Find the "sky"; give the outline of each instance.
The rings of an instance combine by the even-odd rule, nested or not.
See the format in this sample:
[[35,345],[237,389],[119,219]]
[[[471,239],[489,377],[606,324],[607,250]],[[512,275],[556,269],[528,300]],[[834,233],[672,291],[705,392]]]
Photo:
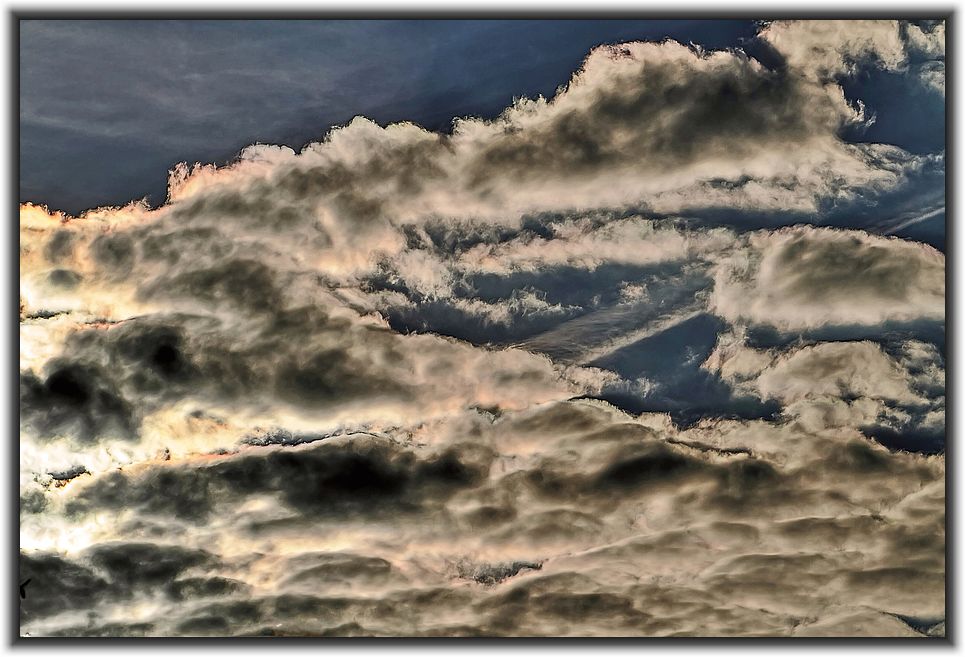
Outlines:
[[410,120],[433,130],[447,130],[455,116],[494,117],[517,96],[551,96],[595,45],[629,40],[673,38],[718,47],[733,47],[756,32],[752,21],[489,20],[193,21],[63,21],[31,20],[20,23],[21,63],[21,201],[34,201],[74,213],[100,205],[121,204],[147,195],[155,203],[164,202],[167,170],[180,161],[223,162],[233,159],[244,146],[259,142],[299,147],[360,114],[382,123]]
[[418,635],[423,636],[942,636],[945,630],[945,27],[941,21],[29,21],[21,23],[20,392],[21,579],[33,582],[21,604],[21,634],[32,636]]

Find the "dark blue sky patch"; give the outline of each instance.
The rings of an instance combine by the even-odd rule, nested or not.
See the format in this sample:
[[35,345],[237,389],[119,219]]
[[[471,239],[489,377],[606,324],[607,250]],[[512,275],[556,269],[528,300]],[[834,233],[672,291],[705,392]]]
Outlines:
[[433,333],[457,338],[478,345],[506,345],[520,341],[553,328],[561,323],[584,314],[583,309],[572,307],[549,313],[534,313],[512,312],[508,323],[489,320],[476,313],[456,307],[444,300],[427,300],[414,307],[391,307],[382,311],[392,329],[401,333]]
[[709,314],[702,314],[669,327],[665,330],[622,348],[590,363],[590,365],[613,371],[628,379],[646,378],[658,382],[663,386],[674,383],[692,374],[707,358],[717,341],[717,334],[727,326],[723,321]]
[[734,394],[731,387],[701,367],[715,346],[719,332],[727,327],[723,321],[709,314],[700,314],[593,361],[590,365],[613,371],[630,381],[643,378],[655,385],[650,391],[631,393],[616,391],[605,391],[603,398],[622,409],[632,413],[651,412],[667,412],[678,425],[687,426],[707,417],[756,419],[773,417],[780,409],[780,404]]
[[518,271],[505,274],[473,274],[466,276],[466,284],[472,291],[472,296],[490,302],[508,298],[516,289],[529,288],[540,290],[548,303],[554,304],[605,307],[620,301],[622,287],[627,284],[646,283],[652,294],[658,295],[655,301],[662,302],[660,294],[675,297],[682,293],[692,295],[696,289],[704,288],[709,281],[704,277],[685,270],[683,262],[666,262],[649,265],[606,263],[592,269],[566,265],[553,267],[545,266],[536,271]]
[[[942,151],[945,145],[945,96],[924,86],[913,74],[884,71],[870,67],[861,70],[855,77],[841,79],[841,85],[849,101],[854,102],[860,99],[864,103],[866,117],[874,116],[874,122],[868,127],[855,127],[844,131],[843,136],[847,141],[870,143],[890,143],[915,154],[924,154]],[[913,64],[912,73],[917,69]]]
[[933,454],[944,453],[945,447],[945,432],[944,427],[937,429],[930,429],[917,426],[901,430],[885,426],[873,425],[861,428],[863,433],[886,447],[890,449],[925,454]]
[[767,325],[752,325],[747,328],[747,346],[757,349],[786,349],[799,342],[827,342],[868,340],[878,342],[885,346],[899,344],[909,340],[917,340],[934,345],[944,357],[945,352],[946,332],[944,322],[926,319],[919,319],[905,322],[890,321],[881,324],[867,325],[830,325],[798,331],[783,331]]

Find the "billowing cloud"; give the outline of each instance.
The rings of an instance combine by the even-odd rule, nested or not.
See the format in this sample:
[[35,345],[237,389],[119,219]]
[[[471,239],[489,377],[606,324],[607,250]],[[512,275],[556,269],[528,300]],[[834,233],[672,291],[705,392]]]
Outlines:
[[809,20],[805,21],[775,21],[767,25],[759,35],[785,57],[789,67],[805,75],[823,79],[853,72],[859,62],[868,62],[886,69],[897,69],[906,62],[905,46],[901,38],[899,22],[894,20],[868,20],[859,22],[844,20]]
[[944,255],[926,245],[854,231],[796,226],[774,231],[755,232],[747,236],[745,247],[736,251],[717,268],[711,305],[715,312],[730,321],[768,324],[781,329],[803,329],[829,325],[873,325],[890,321],[905,322],[919,319],[940,321],[944,319],[945,293]]
[[944,615],[944,255],[927,245],[843,228],[779,224],[810,217],[818,223],[826,206],[897,190],[927,160],[890,145],[846,142],[841,132],[866,120],[835,80],[859,62],[900,70],[912,49],[936,59],[937,29],[887,23],[778,23],[760,33],[788,64],[772,70],[740,51],[710,52],[669,41],[598,47],[553,99],[519,100],[493,120],[461,118],[447,135],[404,122],[383,127],[360,117],[297,153],[283,146],[251,145],[230,166],[175,167],[165,205],[104,208],[75,217],[24,204],[20,218],[21,578],[36,582],[22,606],[22,631],[40,635],[382,634],[387,635],[829,635],[850,633],[939,634]]
[[[68,484],[71,494],[56,501],[46,521],[66,538],[73,528],[108,512],[114,521],[95,545],[75,544],[59,556],[48,550],[22,557],[21,576],[44,581],[59,573],[63,584],[26,600],[27,628],[46,627],[49,633],[249,634],[271,627],[291,633],[355,632],[441,634],[587,634],[641,631],[647,634],[793,634],[811,627],[820,628],[849,613],[934,619],[941,616],[944,546],[941,522],[933,514],[943,506],[942,458],[890,453],[853,433],[754,423],[706,424],[680,433],[662,416],[631,417],[599,402],[561,402],[496,419],[479,414],[454,417],[413,432],[349,436],[293,447],[251,447],[235,455],[157,464]],[[135,625],[117,605],[142,609]],[[796,585],[789,591],[775,587],[775,572]],[[109,541],[108,535],[151,537],[150,541]],[[149,557],[153,568],[133,570],[130,565]]]
[[[896,356],[888,355],[879,344],[868,341],[827,342],[791,348],[785,351],[754,349],[746,345],[746,336],[725,333],[703,366],[718,374],[738,391],[765,399],[775,399],[781,402],[784,414],[815,430],[838,426],[870,428],[886,428],[912,436],[909,446],[915,447],[915,434],[933,435],[944,431],[944,366],[942,357],[933,345],[912,341],[902,344]],[[931,445],[919,443],[918,448],[927,449]]]

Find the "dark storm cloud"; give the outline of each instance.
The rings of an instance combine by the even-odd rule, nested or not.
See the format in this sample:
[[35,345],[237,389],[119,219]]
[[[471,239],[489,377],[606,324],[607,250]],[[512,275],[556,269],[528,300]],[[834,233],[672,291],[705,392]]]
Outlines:
[[91,328],[73,333],[65,342],[63,359],[48,362],[43,379],[30,372],[21,375],[21,404],[22,424],[33,426],[39,435],[50,437],[66,431],[88,442],[103,437],[136,440],[142,417],[167,401],[184,396],[191,387],[199,382],[201,373],[186,354],[183,333],[177,318],[162,317],[137,319],[110,328]]
[[110,378],[98,367],[62,360],[49,362],[44,379],[28,372],[20,377],[20,395],[21,427],[32,427],[42,438],[61,432],[72,433],[86,443],[104,435],[126,439],[133,438],[136,430],[135,411],[129,402],[119,394]]
[[[693,441],[631,422],[598,424],[608,416],[588,407],[561,405],[536,413],[538,424],[508,425],[496,435],[556,433],[554,456],[543,458],[487,484],[494,453],[484,444],[454,443],[443,451],[421,455],[382,439],[352,436],[299,447],[246,448],[238,454],[192,465],[158,464],[136,474],[117,471],[94,479],[80,488],[69,507],[70,513],[85,513],[101,509],[139,508],[144,512],[200,522],[225,503],[235,503],[246,495],[277,494],[286,505],[307,516],[330,517],[358,521],[366,517],[430,510],[461,490],[479,489],[484,499],[512,501],[509,507],[490,506],[473,513],[469,520],[496,528],[519,521],[527,499],[612,510],[624,501],[657,496],[699,484],[706,488],[699,496],[677,500],[682,509],[710,504],[724,514],[765,502],[779,490],[786,491],[787,498],[770,504],[793,505],[825,492],[806,467],[780,467],[752,447],[747,453],[700,447]],[[919,470],[892,461],[887,451],[861,440],[850,440],[813,457],[821,460],[828,476],[844,475],[866,479],[907,475],[926,479],[931,476],[926,465]],[[573,459],[572,446],[583,445],[582,459]]]
[[542,462],[525,474],[525,484],[544,496],[565,500],[611,504],[614,497],[619,498],[644,489],[655,489],[666,485],[685,484],[691,475],[699,475],[704,465],[700,460],[689,458],[666,444],[652,443],[648,445],[632,446],[617,451],[595,471],[585,472],[585,468],[581,466],[574,471],[574,464],[556,463],[548,460]]

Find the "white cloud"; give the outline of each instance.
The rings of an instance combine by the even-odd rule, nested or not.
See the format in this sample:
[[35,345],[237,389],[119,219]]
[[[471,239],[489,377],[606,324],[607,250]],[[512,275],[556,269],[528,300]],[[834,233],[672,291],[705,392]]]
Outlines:
[[906,63],[905,47],[901,39],[899,22],[894,20],[801,20],[797,21],[775,21],[767,25],[758,36],[767,41],[785,57],[789,66],[802,74],[820,79],[828,79],[836,75],[852,73],[859,62],[869,62],[886,69],[898,69]]
[[716,271],[711,309],[731,322],[767,324],[786,330],[813,328],[828,325],[874,325],[888,321],[943,320],[945,304],[945,271],[943,254],[929,246],[893,238],[882,238],[858,231],[797,226],[774,231],[760,231],[748,235],[744,248],[723,259]]
[[934,90],[944,96],[945,92],[945,67],[944,62],[939,62],[935,61],[926,63],[919,68],[919,76],[922,82],[925,86]]
[[914,53],[930,59],[919,66],[916,73],[925,86],[936,91],[944,96],[945,90],[945,23],[942,21],[930,26],[928,31],[917,25],[911,24],[907,26],[907,37],[910,50]]
[[[923,429],[930,433],[944,428],[944,369],[941,357],[934,346],[912,340],[903,344],[899,357],[890,356],[878,344],[868,341],[826,342],[780,349],[754,349],[746,345],[746,333],[739,331],[721,335],[715,349],[701,367],[717,374],[741,394],[781,401],[783,415],[798,422],[809,431],[818,432],[830,427],[864,427],[877,424],[905,431]],[[915,419],[903,408],[917,411]]]
[[928,57],[936,58],[945,56],[945,23],[942,21],[934,25],[927,31],[918,25],[910,24],[907,28],[907,38],[912,49]]
[[459,266],[466,271],[502,274],[518,271],[534,271],[563,266],[592,270],[603,264],[649,265],[704,257],[731,244],[734,238],[729,230],[721,229],[688,232],[657,224],[639,217],[625,219],[595,220],[592,216],[569,222],[551,225],[553,235],[549,238],[535,236],[494,244],[480,244],[461,254],[458,260]]

